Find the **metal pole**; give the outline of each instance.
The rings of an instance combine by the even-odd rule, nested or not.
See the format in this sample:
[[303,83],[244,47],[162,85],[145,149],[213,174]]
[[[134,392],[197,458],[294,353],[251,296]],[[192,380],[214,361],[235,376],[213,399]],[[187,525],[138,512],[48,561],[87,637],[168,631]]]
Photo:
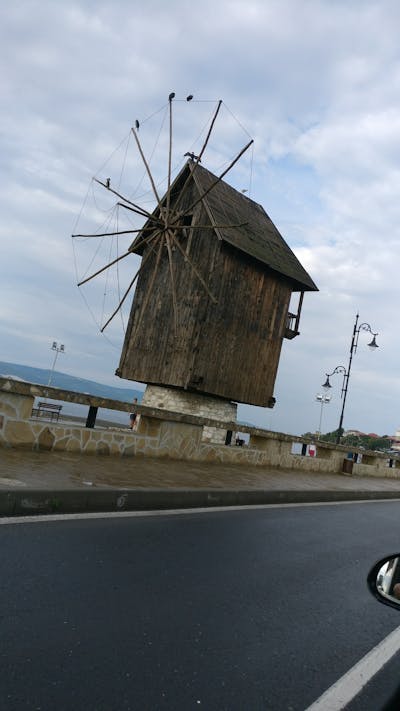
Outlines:
[[316,397],[316,401],[321,403],[319,404],[321,405],[320,409],[319,426],[317,432],[317,438],[319,441],[322,431],[323,406],[330,402],[331,398],[330,396],[322,394],[317,394]]
[[320,415],[318,433],[318,439],[320,439],[321,433],[322,421],[323,411],[323,407],[325,403],[325,398],[323,395],[321,401]]
[[342,400],[343,400],[336,440],[336,444],[340,444],[342,426],[347,395],[351,368],[353,355],[357,347],[357,335],[358,337],[357,327],[359,316],[358,312],[357,314],[353,330],[350,352],[349,362],[346,375],[344,375],[342,391]]
[[53,363],[48,381],[47,386],[50,386],[54,371],[59,351],[60,350],[56,349],[55,357],[54,358]]

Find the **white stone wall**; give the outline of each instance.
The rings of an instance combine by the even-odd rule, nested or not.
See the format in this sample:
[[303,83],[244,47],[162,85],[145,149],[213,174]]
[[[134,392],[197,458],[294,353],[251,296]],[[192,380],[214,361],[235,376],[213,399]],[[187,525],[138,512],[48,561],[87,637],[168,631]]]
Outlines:
[[[207,395],[189,392],[178,389],[159,386],[147,385],[141,404],[151,407],[218,420],[224,422],[235,422],[237,417],[237,404],[226,400]],[[220,428],[204,427],[202,439],[205,442],[220,444],[224,444],[226,437],[226,431]]]

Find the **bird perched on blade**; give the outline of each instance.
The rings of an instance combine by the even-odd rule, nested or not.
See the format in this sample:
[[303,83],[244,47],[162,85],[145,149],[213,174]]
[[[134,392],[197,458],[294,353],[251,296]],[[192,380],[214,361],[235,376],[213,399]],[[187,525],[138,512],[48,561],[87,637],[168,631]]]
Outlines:
[[168,99],[170,100],[168,101],[173,101],[171,100],[175,97],[175,93],[173,92],[172,91],[169,95]]
[[138,120],[136,118],[135,122],[135,126],[138,131],[140,126],[140,125]]
[[108,188],[109,190],[110,186],[110,178],[107,178],[106,181],[106,188]]
[[187,102],[191,101],[193,98],[193,94],[192,96],[191,94],[187,96],[186,99]]
[[197,156],[192,152],[188,152],[184,154],[184,157],[188,157],[192,160],[194,161],[195,160],[201,162],[201,160],[199,156]]

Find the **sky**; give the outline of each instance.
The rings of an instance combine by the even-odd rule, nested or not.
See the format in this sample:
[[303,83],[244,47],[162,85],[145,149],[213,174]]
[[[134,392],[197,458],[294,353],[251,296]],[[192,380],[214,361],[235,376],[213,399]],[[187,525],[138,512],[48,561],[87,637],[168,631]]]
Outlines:
[[[316,399],[327,373],[347,364],[356,314],[377,333],[378,350],[369,352],[370,333],[362,331],[353,361],[343,427],[391,435],[400,427],[398,361],[400,334],[397,319],[400,285],[397,262],[400,218],[400,50],[399,45],[400,5],[393,0],[204,0],[200,3],[178,0],[49,1],[17,0],[1,9],[0,35],[3,59],[0,80],[3,109],[1,113],[0,268],[0,360],[47,368],[53,363],[52,341],[66,345],[56,364],[59,371],[113,385],[129,385],[115,376],[132,295],[102,335],[100,331],[138,267],[137,256],[122,260],[112,276],[108,272],[78,289],[77,282],[126,250],[130,241],[71,238],[71,234],[139,228],[136,216],[116,210],[114,201],[93,179],[112,178],[112,185],[150,210],[152,195],[130,127],[139,119],[139,136],[158,186],[165,186],[168,169],[168,123],[165,112],[170,91],[174,91],[173,175],[183,166],[185,151],[198,149],[219,99],[224,102],[202,164],[213,171],[226,167],[251,136],[255,142],[225,179],[262,205],[320,290],[305,295],[299,337],[284,341],[275,389],[276,405],[273,410],[240,405],[238,418],[265,428],[295,434],[317,430],[322,409]],[[323,407],[322,431],[336,430],[340,417],[342,376],[332,376],[331,402]]]

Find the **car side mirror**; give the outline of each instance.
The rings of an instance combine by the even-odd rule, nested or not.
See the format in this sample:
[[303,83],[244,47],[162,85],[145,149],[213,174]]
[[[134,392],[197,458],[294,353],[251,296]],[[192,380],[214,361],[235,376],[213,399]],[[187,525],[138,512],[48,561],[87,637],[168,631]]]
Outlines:
[[379,560],[372,568],[367,579],[367,583],[370,591],[374,597],[384,604],[397,608],[400,612],[400,553],[396,553]]

